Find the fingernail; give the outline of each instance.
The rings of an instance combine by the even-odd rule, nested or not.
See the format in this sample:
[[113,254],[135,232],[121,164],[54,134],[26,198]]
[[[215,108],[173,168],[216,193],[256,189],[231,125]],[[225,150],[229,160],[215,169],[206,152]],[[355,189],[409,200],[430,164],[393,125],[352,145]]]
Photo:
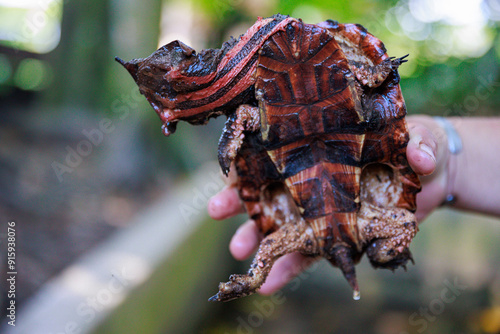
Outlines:
[[411,137],[410,138],[409,146],[411,144],[417,146],[419,146],[422,141],[422,137],[421,136],[417,134],[418,135],[415,135]]
[[419,149],[424,152],[435,162],[436,162],[436,159],[434,154],[432,150],[428,145],[422,143],[419,145]]
[[222,205],[221,201],[217,198],[217,195],[214,195],[214,196],[210,198],[208,202],[208,206],[212,209],[216,210],[220,208]]
[[235,232],[233,236],[233,237],[238,235],[242,233],[241,232],[244,230],[244,226],[246,225],[240,225]]

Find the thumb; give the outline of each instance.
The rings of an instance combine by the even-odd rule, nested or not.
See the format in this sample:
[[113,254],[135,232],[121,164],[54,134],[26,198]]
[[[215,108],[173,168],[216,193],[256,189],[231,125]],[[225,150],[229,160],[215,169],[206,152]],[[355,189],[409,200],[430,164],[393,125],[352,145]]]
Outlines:
[[434,134],[425,126],[419,123],[409,123],[409,128],[410,140],[407,147],[407,159],[412,169],[419,175],[428,175],[434,172],[437,166],[436,157],[438,142]]

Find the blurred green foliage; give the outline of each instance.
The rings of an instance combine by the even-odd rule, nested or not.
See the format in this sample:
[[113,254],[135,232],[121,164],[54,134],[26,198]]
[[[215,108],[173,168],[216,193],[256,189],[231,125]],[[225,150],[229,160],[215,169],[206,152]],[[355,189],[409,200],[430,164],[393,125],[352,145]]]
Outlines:
[[[13,89],[37,93],[35,97],[49,112],[60,116],[69,105],[73,108],[84,108],[87,113],[122,119],[124,107],[128,110],[125,122],[138,122],[144,124],[144,137],[156,152],[167,149],[168,155],[159,155],[158,167],[164,166],[173,171],[191,171],[203,161],[212,159],[223,120],[213,120],[204,128],[185,126],[166,142],[159,130],[160,122],[144,98],[128,103],[135,87],[127,72],[113,61],[114,55],[126,59],[148,56],[158,45],[158,39],[165,43],[177,38],[193,42],[196,49],[217,48],[232,35],[236,37],[253,24],[258,16],[266,17],[279,13],[301,18],[310,24],[332,18],[343,23],[359,23],[384,42],[390,56],[399,57],[409,53],[409,61],[401,66],[402,88],[409,114],[419,113],[464,116],[499,115],[500,96],[498,92],[500,47],[499,42],[498,8],[492,1],[470,1],[451,6],[444,0],[435,1],[415,0],[386,1],[262,0],[186,0],[150,0],[140,4],[135,2],[119,3],[104,1],[93,3],[73,1],[63,6],[60,42],[56,49],[47,54],[34,56],[42,61],[23,61],[25,54],[7,58],[0,53],[0,96],[9,96]],[[33,9],[27,15],[24,24],[36,22],[37,16],[58,21],[60,17],[53,14],[49,6],[42,6],[32,2]],[[26,28],[14,31],[30,31]]]
[[[494,13],[495,5],[488,9],[487,2],[481,6],[480,11],[465,15],[471,6],[462,3],[456,7],[466,6],[460,10],[454,9],[440,14],[438,7],[429,9],[433,2],[415,0],[387,1],[304,1],[294,0],[290,1],[198,0],[185,1],[165,1],[162,14],[168,22],[180,14],[176,10],[184,5],[190,13],[184,24],[194,27],[192,32],[171,35],[165,42],[178,38],[188,42],[199,39],[194,48],[219,48],[232,34],[236,37],[253,24],[258,16],[266,17],[279,13],[301,18],[309,24],[331,19],[344,23],[359,23],[384,42],[390,56],[402,56],[409,53],[409,61],[400,67],[403,94],[410,114],[424,113],[434,115],[457,116],[474,116],[499,115],[500,97],[498,93],[499,79],[499,24],[493,18],[499,13]],[[178,142],[189,142],[206,147],[205,152],[215,152],[215,145],[211,146],[192,138],[205,138],[216,143],[223,123],[219,120],[212,120],[205,129],[194,129],[187,125],[168,140],[170,149],[183,161],[182,155],[177,149]],[[199,159],[183,162],[183,166],[190,169],[199,164]],[[427,9],[432,17],[425,18]],[[158,122],[153,116],[152,120],[157,126]],[[199,158],[211,158],[194,154]]]
[[[450,15],[443,14],[441,18],[431,16],[426,23],[418,20],[415,16],[422,19],[422,10],[431,2],[421,1],[320,1],[281,0],[268,2],[266,6],[261,6],[262,1],[258,1],[256,7],[262,7],[266,10],[257,14],[264,17],[279,13],[301,18],[309,24],[329,19],[333,19],[343,23],[359,23],[384,42],[389,54],[396,57],[410,53],[409,62],[400,68],[402,79],[402,87],[410,113],[424,113],[440,115],[473,116],[499,114],[500,96],[498,89],[500,48],[499,43],[499,26],[494,11],[497,6],[487,1],[482,4],[480,9],[484,17],[476,17],[469,20],[465,17],[468,8],[457,10],[449,7]],[[193,0],[194,7],[199,8],[214,26],[214,35],[222,37],[215,41],[211,40],[208,45],[215,48],[221,44],[231,26],[243,21],[251,25],[255,20],[255,11],[248,10],[247,2],[240,0],[223,0],[219,1]],[[474,43],[475,39],[486,40],[481,43]],[[457,3],[459,9],[465,3]]]

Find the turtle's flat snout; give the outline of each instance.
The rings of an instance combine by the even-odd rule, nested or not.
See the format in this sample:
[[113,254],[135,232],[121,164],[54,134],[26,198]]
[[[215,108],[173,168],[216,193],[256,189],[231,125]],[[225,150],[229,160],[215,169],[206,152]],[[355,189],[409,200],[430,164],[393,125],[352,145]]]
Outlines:
[[120,58],[119,57],[115,57],[115,60],[128,70],[128,71],[136,82],[137,82],[138,64],[137,60],[135,59],[131,60],[130,62],[126,62]]

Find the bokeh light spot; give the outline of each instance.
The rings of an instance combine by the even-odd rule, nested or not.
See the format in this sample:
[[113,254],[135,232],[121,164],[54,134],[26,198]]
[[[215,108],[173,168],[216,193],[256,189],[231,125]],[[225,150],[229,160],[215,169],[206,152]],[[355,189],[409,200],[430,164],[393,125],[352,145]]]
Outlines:
[[40,90],[46,87],[50,83],[51,75],[51,71],[47,64],[40,60],[36,59],[28,58],[21,61],[18,67],[14,77],[14,81],[15,85],[24,90]]

